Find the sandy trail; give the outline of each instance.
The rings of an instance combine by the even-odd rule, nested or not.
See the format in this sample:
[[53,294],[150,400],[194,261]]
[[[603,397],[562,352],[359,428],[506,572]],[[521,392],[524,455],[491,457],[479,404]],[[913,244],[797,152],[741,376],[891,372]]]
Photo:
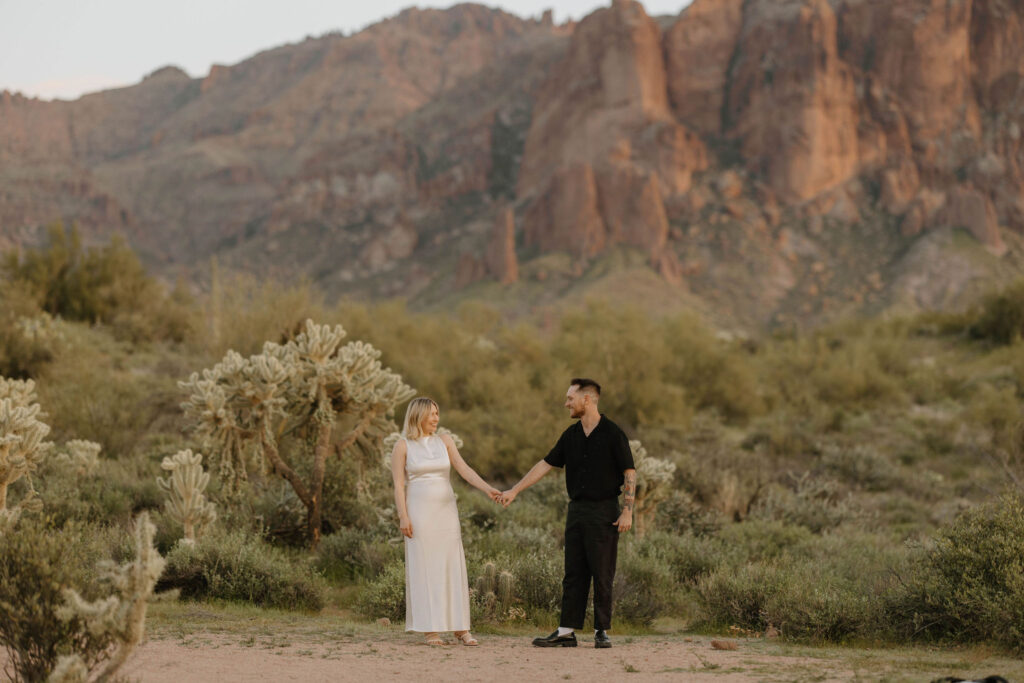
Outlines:
[[480,635],[481,647],[474,648],[457,645],[434,649],[405,634],[383,634],[380,639],[361,638],[336,642],[288,642],[267,637],[239,642],[239,638],[210,635],[180,639],[151,639],[132,656],[123,673],[134,680],[150,683],[190,681],[354,681],[395,680],[418,681],[493,681],[626,680],[630,681],[667,680],[739,682],[807,678],[822,681],[851,679],[855,673],[840,663],[811,658],[771,655],[742,647],[736,651],[712,650],[708,639],[696,638],[689,642],[652,637],[620,638],[611,650],[595,650],[590,642],[581,642],[578,648],[543,649],[531,647],[530,638]]

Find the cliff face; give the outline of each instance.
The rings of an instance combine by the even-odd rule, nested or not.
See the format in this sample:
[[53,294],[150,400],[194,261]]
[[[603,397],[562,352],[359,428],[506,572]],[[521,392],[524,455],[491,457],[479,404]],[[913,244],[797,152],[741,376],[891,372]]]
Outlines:
[[[616,0],[575,25],[555,26],[468,4],[441,11],[410,10],[353,36],[330,35],[268,51],[195,81],[174,67],[160,70],[133,87],[90,95],[73,102],[44,102],[0,94],[0,241],[8,245],[35,240],[39,225],[56,218],[77,220],[89,235],[121,230],[154,262],[171,269],[192,268],[213,252],[226,264],[284,276],[303,271],[330,289],[354,294],[424,296],[426,304],[454,288],[495,280],[538,302],[528,283],[541,280],[546,291],[570,291],[577,278],[625,248],[659,276],[666,297],[694,301],[739,322],[790,321],[891,304],[946,305],[970,296],[972,287],[1018,274],[1024,225],[1024,0],[697,0],[673,19],[653,19],[635,0]],[[979,253],[965,257],[971,243],[949,238],[959,230],[970,236]],[[551,270],[548,254],[566,254],[568,266]]]

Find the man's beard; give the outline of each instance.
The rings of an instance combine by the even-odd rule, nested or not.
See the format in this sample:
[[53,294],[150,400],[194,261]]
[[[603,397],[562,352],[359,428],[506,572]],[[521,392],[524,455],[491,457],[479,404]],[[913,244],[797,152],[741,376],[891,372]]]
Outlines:
[[577,409],[573,408],[574,409],[570,409],[570,417],[573,419],[579,419],[584,415],[585,411],[581,409]]

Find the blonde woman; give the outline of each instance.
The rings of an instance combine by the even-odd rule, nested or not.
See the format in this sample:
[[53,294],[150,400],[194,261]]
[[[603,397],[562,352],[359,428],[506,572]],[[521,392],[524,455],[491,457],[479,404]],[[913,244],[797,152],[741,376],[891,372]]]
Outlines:
[[450,630],[463,645],[475,646],[479,643],[470,633],[470,611],[467,573],[457,508],[449,474],[451,466],[470,484],[498,502],[502,492],[488,484],[464,461],[450,435],[436,433],[439,422],[439,406],[429,398],[419,397],[412,400],[407,408],[402,435],[392,452],[392,470],[400,529],[405,538],[406,582],[406,631],[425,632],[427,645],[445,645],[439,634]]

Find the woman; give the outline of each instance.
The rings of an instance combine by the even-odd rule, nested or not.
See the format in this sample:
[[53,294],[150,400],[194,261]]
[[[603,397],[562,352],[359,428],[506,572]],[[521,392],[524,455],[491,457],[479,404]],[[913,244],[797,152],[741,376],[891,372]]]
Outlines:
[[501,492],[486,483],[463,459],[449,434],[436,435],[439,422],[439,407],[432,399],[420,397],[411,401],[407,409],[402,434],[392,453],[392,470],[400,529],[405,538],[406,580],[406,631],[425,632],[427,645],[445,645],[438,633],[450,631],[465,645],[476,646],[478,642],[470,633],[470,615],[468,581],[458,513],[449,477],[450,466],[454,468],[468,483],[486,493],[497,502]]

